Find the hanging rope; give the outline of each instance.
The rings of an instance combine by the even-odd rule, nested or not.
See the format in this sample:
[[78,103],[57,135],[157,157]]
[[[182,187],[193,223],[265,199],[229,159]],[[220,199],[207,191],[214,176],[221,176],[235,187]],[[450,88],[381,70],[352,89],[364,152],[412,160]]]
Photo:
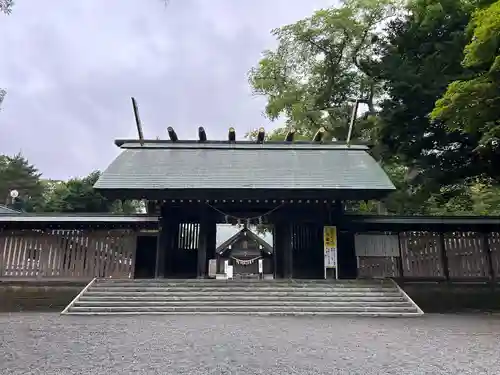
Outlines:
[[259,256],[252,259],[245,260],[241,259],[231,256],[230,258],[236,261],[237,264],[240,265],[247,266],[252,264],[257,260],[262,258],[262,256]]
[[262,224],[263,220],[263,218],[269,215],[274,212],[280,208],[285,205],[283,203],[277,206],[265,213],[261,215],[250,217],[239,217],[232,215],[229,214],[213,206],[208,203],[205,204],[225,217],[226,223],[228,223],[229,219],[230,218],[235,219],[237,223],[239,225],[243,222],[247,223],[247,225],[253,220],[257,220],[258,224]]

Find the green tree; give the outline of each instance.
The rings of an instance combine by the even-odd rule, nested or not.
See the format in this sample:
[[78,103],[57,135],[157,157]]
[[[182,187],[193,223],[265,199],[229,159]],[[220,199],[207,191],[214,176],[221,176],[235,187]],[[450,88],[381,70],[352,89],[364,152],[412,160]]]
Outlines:
[[496,163],[500,157],[500,16],[500,0],[475,12],[469,25],[470,42],[465,46],[462,64],[471,73],[467,78],[456,80],[450,84],[444,96],[437,101],[432,117],[435,121],[442,121],[452,131],[463,132],[471,137],[480,138],[480,145],[475,151],[483,162],[489,164],[491,168],[480,168],[477,172],[483,172],[496,179],[500,178],[500,172]]
[[486,183],[487,184],[478,182],[471,187],[471,196],[473,203],[473,213],[479,215],[493,215],[500,216],[500,186],[496,186]]
[[30,164],[26,158],[20,154],[18,154],[12,157],[4,155],[0,155],[0,202],[9,205],[13,204],[9,193],[13,190],[19,191],[19,199],[15,203],[16,207],[28,211],[33,211],[39,208],[43,203],[43,195],[44,187],[40,180],[41,174],[34,165]]
[[434,193],[439,193],[442,187],[447,185],[454,186],[449,191],[460,195],[464,191],[461,185],[452,185],[464,181],[469,177],[476,175],[477,162],[474,151],[478,144],[478,139],[459,130],[451,131],[440,121],[430,121],[429,116],[435,102],[444,92],[448,84],[466,74],[460,63],[463,57],[463,49],[466,43],[465,28],[468,24],[472,7],[469,2],[453,0],[416,0],[410,4],[407,15],[398,18],[390,22],[386,29],[387,35],[381,46],[380,78],[384,83],[385,94],[389,97],[381,104],[380,120],[376,135],[378,144],[377,152],[385,162],[397,157],[398,161],[408,168],[405,179],[410,182],[422,197],[430,197]]
[[75,178],[65,182],[60,182],[52,183],[51,189],[47,191],[46,200],[44,207],[44,211],[48,212],[101,213],[108,212],[129,214],[137,212],[137,202],[116,202],[108,200],[95,190],[93,187],[100,175],[100,171],[95,171],[83,178]]
[[[265,133],[265,141],[283,141],[288,133],[289,129],[284,127],[280,127]],[[303,129],[299,129],[295,131],[294,140],[311,140],[309,133],[309,131],[304,131]],[[255,141],[258,135],[258,130],[254,130],[245,134],[245,138]]]
[[[354,139],[371,141],[375,146],[371,153],[382,161],[382,165],[395,184],[397,191],[380,202],[351,202],[351,209],[357,212],[405,214],[492,214],[499,211],[500,199],[495,200],[495,193],[499,191],[493,181],[478,177],[491,176],[492,160],[491,153],[477,152],[483,135],[458,126],[454,128],[442,119],[434,120],[429,117],[438,99],[444,94],[449,84],[454,81],[468,79],[479,71],[477,66],[461,64],[469,37],[467,27],[476,6],[474,1],[438,0],[412,0],[400,13],[397,2],[367,0],[363,1],[346,1],[339,7],[321,11],[306,19],[273,31],[278,40],[278,49],[265,52],[265,56],[250,73],[250,83],[255,93],[267,97],[266,116],[272,120],[285,118],[285,125],[266,134],[266,140],[283,140],[290,125],[298,129],[299,139],[309,139],[320,126],[327,128],[331,136],[341,140],[345,139],[352,107],[350,99],[361,98],[368,108],[355,127]],[[488,34],[492,40],[484,43],[499,53],[492,27],[499,18],[489,13],[476,13],[476,27],[490,23]],[[491,59],[482,65],[484,75],[497,61]],[[246,134],[249,139],[256,139],[256,131]],[[379,103],[382,110],[376,111]]]
[[14,6],[14,1],[12,0],[0,0],[0,12],[2,12],[6,14],[10,14],[13,4]]
[[[347,0],[339,7],[318,11],[313,16],[272,31],[279,43],[275,51],[268,50],[264,52],[264,58],[249,72],[249,81],[255,94],[265,96],[268,101],[265,112],[269,119],[274,120],[284,116],[287,127],[292,125],[301,130],[303,135],[311,137],[318,128],[325,127],[329,133],[329,137],[345,140],[352,109],[353,100],[361,98],[368,106],[370,115],[375,112],[375,99],[379,91],[371,58],[373,47],[373,42],[376,38],[377,30],[386,19],[395,14],[397,2],[388,0]],[[354,138],[363,138],[362,127],[360,123]]]
[[1,110],[1,105],[3,102],[5,98],[6,94],[6,90],[1,88],[0,89],[0,108]]

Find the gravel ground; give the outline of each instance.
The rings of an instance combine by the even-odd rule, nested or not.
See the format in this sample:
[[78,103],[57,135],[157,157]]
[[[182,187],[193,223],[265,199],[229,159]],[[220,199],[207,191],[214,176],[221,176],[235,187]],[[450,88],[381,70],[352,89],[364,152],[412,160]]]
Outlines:
[[500,374],[500,317],[480,315],[464,316],[446,315],[427,315],[421,318],[406,319],[317,317],[252,317],[218,316],[92,317],[74,317],[55,314],[0,314],[0,375],[55,374],[107,374],[114,375],[143,374],[249,374],[312,374],[398,374],[454,374]]

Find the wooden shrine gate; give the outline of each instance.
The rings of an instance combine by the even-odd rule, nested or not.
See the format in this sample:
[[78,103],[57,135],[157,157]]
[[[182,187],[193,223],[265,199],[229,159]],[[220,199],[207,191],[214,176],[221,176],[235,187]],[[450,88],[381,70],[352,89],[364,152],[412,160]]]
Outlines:
[[136,243],[136,231],[129,229],[99,230],[55,230],[51,229],[41,230],[0,230],[0,277],[19,278],[56,278],[79,279],[91,279],[95,277],[133,278]]

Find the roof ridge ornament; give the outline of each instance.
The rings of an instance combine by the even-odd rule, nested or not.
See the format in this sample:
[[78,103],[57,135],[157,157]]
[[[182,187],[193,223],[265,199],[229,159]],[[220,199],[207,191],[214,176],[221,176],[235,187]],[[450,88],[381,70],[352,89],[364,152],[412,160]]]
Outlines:
[[291,127],[288,131],[285,137],[285,142],[293,142],[295,133],[296,131],[294,127]]
[[172,142],[176,142],[178,141],[178,137],[173,127],[169,126],[167,129],[168,134],[170,139]]
[[199,142],[206,142],[207,140],[207,136],[205,130],[201,125],[198,129],[198,134]]
[[314,142],[318,143],[322,141],[324,134],[326,131],[327,130],[323,127],[320,127],[316,133],[315,134],[313,138],[313,142]]
[[351,139],[354,126],[357,115],[358,110],[360,101],[359,99],[356,99],[354,103],[351,116],[346,143],[347,147],[350,148],[351,144]]
[[144,138],[141,121],[140,119],[138,107],[137,103],[134,97],[131,97],[133,107],[134,115],[138,133],[138,135],[141,146],[144,146]]
[[228,131],[228,141],[232,143],[234,143],[236,140],[236,134],[235,129],[234,127],[230,127]]
[[257,134],[256,143],[263,144],[265,140],[265,131],[264,127],[260,127],[258,130]]

